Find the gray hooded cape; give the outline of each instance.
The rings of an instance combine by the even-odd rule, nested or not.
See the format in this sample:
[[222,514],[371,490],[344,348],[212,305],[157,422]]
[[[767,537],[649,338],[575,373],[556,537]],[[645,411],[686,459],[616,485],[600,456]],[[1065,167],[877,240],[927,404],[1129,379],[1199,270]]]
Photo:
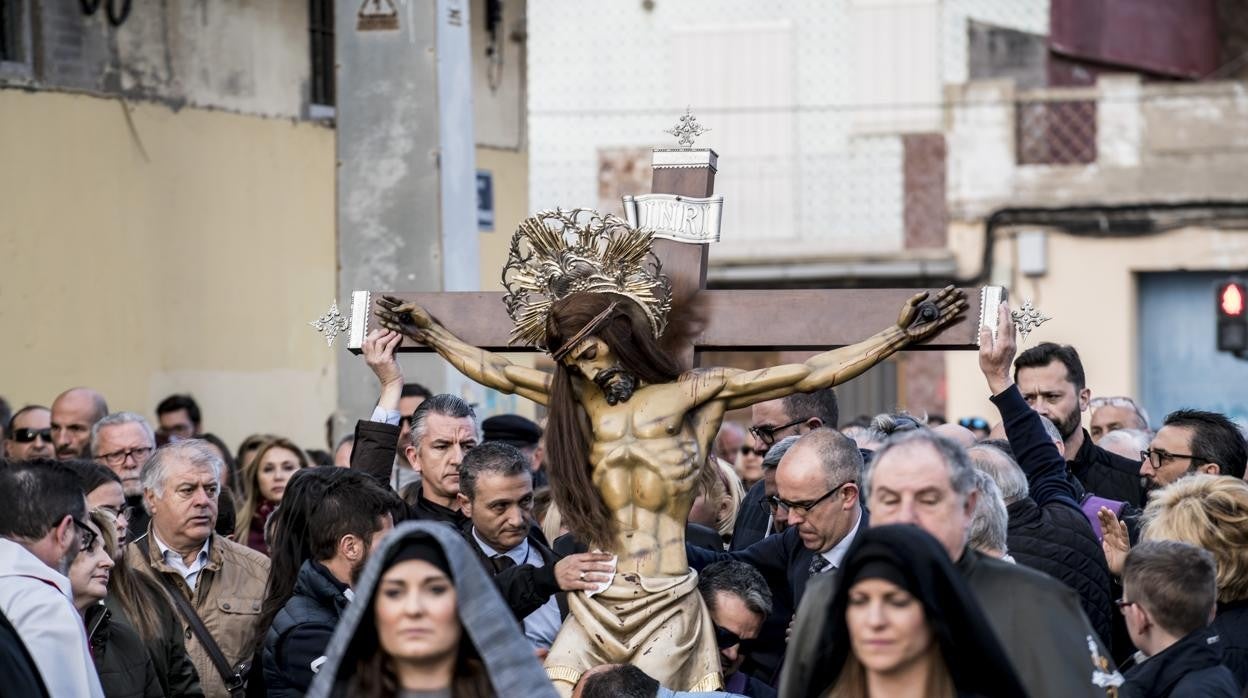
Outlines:
[[334,694],[343,660],[374,594],[386,559],[397,546],[414,537],[430,538],[442,549],[448,561],[457,596],[458,614],[463,629],[480,656],[495,692],[500,696],[524,696],[528,698],[556,698],[557,694],[513,616],[497,592],[493,580],[482,568],[460,533],[442,523],[410,521],[399,525],[372,553],[359,582],[354,589],[355,599],[347,609],[335,631],[326,652],[327,660],[321,667],[307,695],[311,698],[327,698]]

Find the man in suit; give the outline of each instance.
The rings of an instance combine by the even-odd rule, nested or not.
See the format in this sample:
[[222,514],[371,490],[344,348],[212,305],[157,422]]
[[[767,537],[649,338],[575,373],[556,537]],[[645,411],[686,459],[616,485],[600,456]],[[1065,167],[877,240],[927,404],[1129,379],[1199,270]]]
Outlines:
[[717,553],[686,545],[690,565],[699,571],[715,561],[736,560],[750,564],[763,574],[773,594],[773,610],[760,632],[758,646],[775,650],[756,652],[751,658],[756,665],[744,669],[754,675],[769,678],[778,667],[783,654],[786,630],[811,578],[834,571],[840,564],[858,532],[866,528],[866,516],[860,507],[858,479],[864,461],[855,443],[832,428],[818,428],[797,440],[782,457],[776,470],[777,496],[771,501],[779,515],[787,515],[788,527],[783,533],[769,536],[743,550]]
[[861,525],[864,515],[860,506],[858,479],[863,462],[855,443],[831,428],[819,428],[800,438],[781,459],[776,474],[777,495],[772,502],[777,510],[787,513],[788,527],[783,534],[767,537],[744,550],[718,553],[686,546],[691,566],[699,570],[717,560],[739,560],[754,565],[769,581],[784,580],[782,587],[795,605],[800,600],[809,578],[830,572],[838,567]]
[[[754,437],[756,446],[770,449],[788,437],[801,436],[821,427],[838,428],[839,408],[834,388],[826,388],[809,393],[798,393],[756,404],[751,407],[751,426],[749,430]],[[770,512],[764,511],[756,502],[764,502],[775,494],[774,473],[769,471],[766,456],[763,464],[765,477],[751,487],[739,511],[730,550],[743,550],[773,532],[771,525],[777,530],[783,530],[786,524],[773,508]]]
[[562,592],[592,589],[600,583],[611,580],[610,556],[602,553],[584,553],[560,558],[548,546],[530,520],[533,498],[532,475],[527,457],[516,447],[500,442],[487,442],[469,451],[459,465],[459,508],[469,520],[463,531],[486,569],[494,574],[499,591],[522,625],[526,636],[535,648],[548,649],[558,632],[567,609]]

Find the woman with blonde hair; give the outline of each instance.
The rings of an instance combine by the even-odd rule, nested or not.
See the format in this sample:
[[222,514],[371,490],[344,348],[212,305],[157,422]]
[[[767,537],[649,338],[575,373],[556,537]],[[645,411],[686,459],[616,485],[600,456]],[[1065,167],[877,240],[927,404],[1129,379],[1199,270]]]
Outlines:
[[1220,638],[1223,649],[1223,662],[1232,672],[1240,685],[1248,685],[1248,483],[1238,478],[1219,475],[1200,474],[1187,476],[1155,492],[1149,502],[1142,518],[1142,540],[1177,540],[1202,548],[1212,554],[1217,563],[1217,614],[1211,628]]
[[290,477],[298,470],[309,467],[309,460],[306,454],[290,440],[280,437],[274,437],[261,445],[253,458],[243,466],[241,479],[244,490],[244,501],[237,514],[235,534],[235,540],[268,556],[269,550],[265,535],[265,526],[269,517],[280,503]]

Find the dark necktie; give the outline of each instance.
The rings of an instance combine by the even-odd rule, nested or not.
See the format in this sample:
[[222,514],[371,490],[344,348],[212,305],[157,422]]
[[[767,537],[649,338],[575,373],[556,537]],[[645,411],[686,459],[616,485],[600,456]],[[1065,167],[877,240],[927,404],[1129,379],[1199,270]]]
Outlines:
[[809,566],[808,575],[810,577],[816,576],[831,566],[831,564],[822,554],[817,554],[812,559]]
[[508,556],[499,554],[492,557],[491,561],[496,575],[497,574],[516,566],[516,562]]

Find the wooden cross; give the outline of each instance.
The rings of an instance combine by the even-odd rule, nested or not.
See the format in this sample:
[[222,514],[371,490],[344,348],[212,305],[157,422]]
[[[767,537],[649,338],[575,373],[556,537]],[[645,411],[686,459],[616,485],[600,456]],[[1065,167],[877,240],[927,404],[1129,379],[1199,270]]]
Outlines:
[[[703,320],[690,340],[679,347],[668,347],[685,366],[697,366],[698,354],[708,351],[771,351],[794,350],[821,351],[856,343],[895,323],[903,303],[920,289],[828,289],[706,290],[707,245],[656,239],[655,250],[672,282],[674,307],[678,309],[694,301]],[[421,305],[446,328],[468,344],[496,352],[536,351],[533,347],[508,345],[513,323],[505,311],[502,292],[443,292],[409,293],[392,291],[354,292],[349,349],[358,355],[367,332],[375,325],[376,300],[386,294]],[[651,191],[696,198],[712,196],[716,169],[713,151],[702,151],[712,153],[702,165],[669,167],[655,164]],[[979,289],[965,289],[968,309],[958,321],[924,343],[906,349],[965,350],[976,348],[980,311]],[[398,351],[427,352],[432,350],[405,337]]]

